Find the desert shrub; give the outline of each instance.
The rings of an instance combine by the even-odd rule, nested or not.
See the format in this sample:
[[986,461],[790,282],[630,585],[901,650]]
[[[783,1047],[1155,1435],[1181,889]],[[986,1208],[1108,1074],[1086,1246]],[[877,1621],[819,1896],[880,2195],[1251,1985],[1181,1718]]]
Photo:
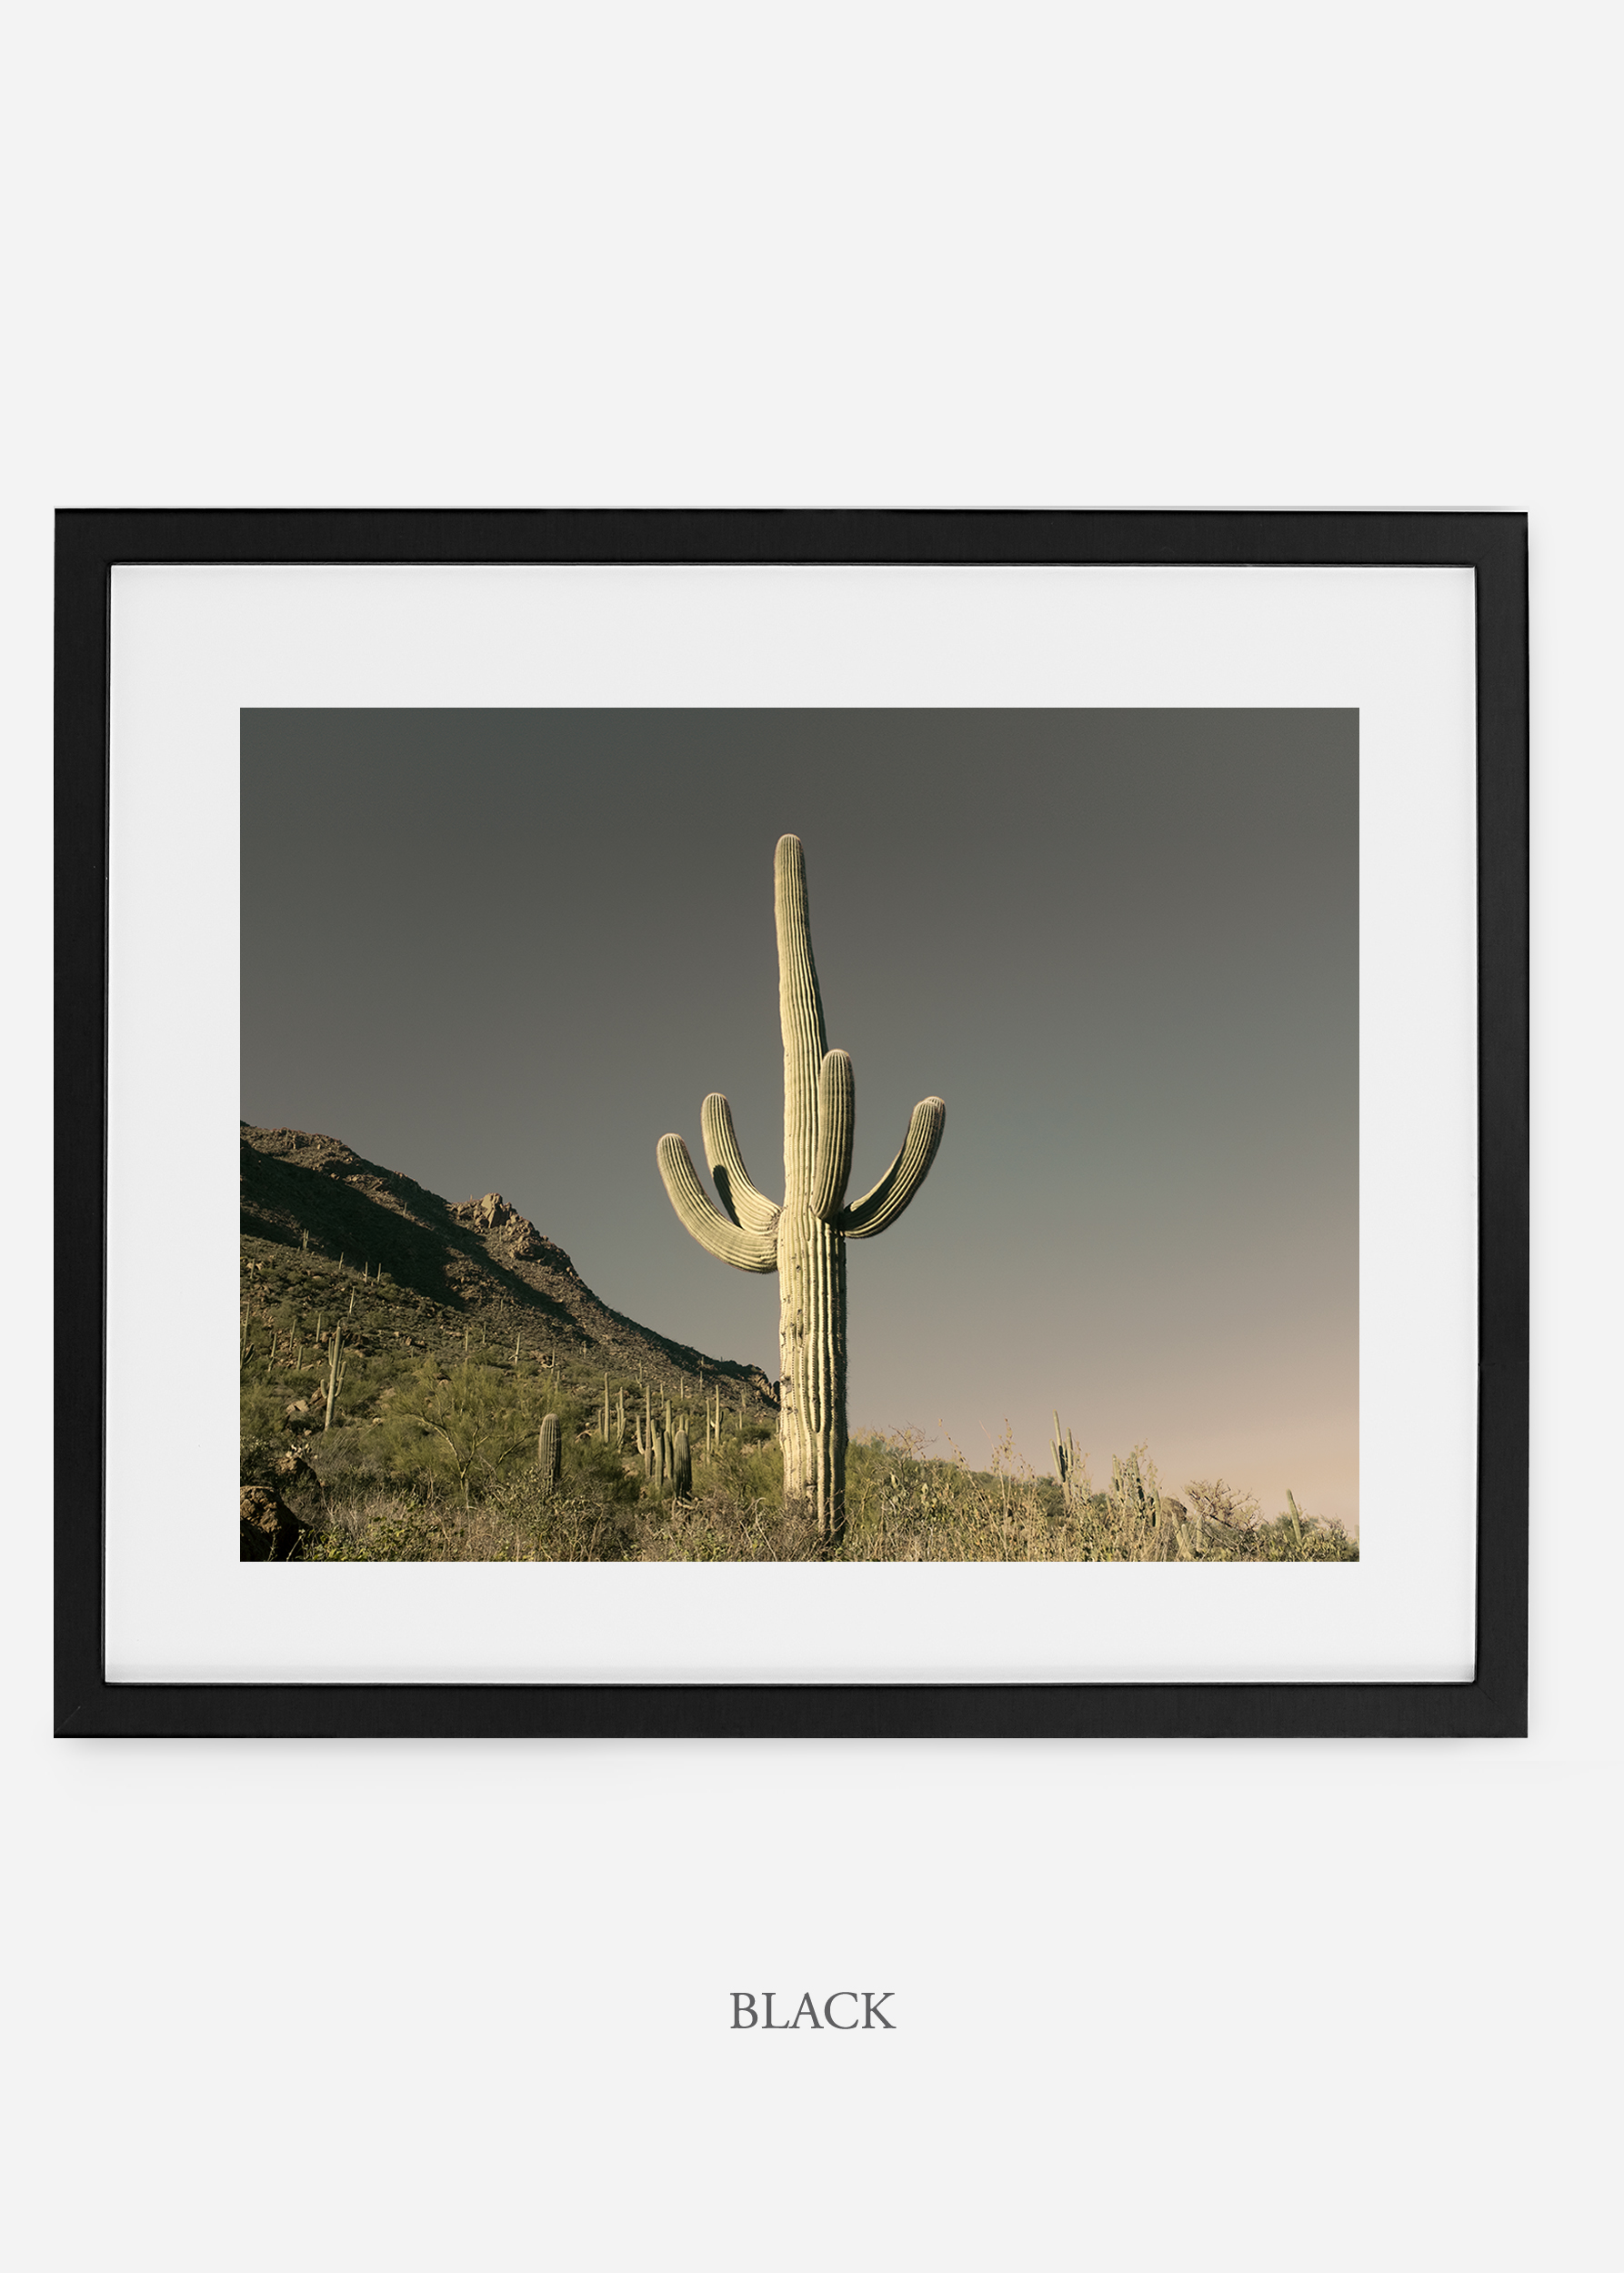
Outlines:
[[362,1425],[349,1425],[297,1438],[297,1449],[319,1478],[320,1490],[314,1496],[308,1482],[297,1479],[284,1495],[302,1516],[317,1502],[332,1510],[363,1502],[386,1486],[389,1474],[375,1432]]
[[1259,1521],[1260,1510],[1255,1497],[1236,1492],[1220,1478],[1215,1481],[1195,1480],[1185,1486],[1186,1496],[1193,1511],[1206,1523],[1226,1529],[1249,1530]]
[[535,1475],[516,1478],[489,1497],[465,1507],[458,1497],[418,1496],[376,1485],[368,1492],[328,1506],[304,1536],[297,1559],[307,1561],[614,1561],[627,1559],[633,1547],[633,1518],[626,1507],[569,1493],[544,1495]]
[[1159,1474],[1143,1443],[1124,1456],[1112,1456],[1110,1486],[1079,1501],[1073,1515],[1083,1559],[1099,1561],[1168,1561],[1180,1559],[1181,1521],[1188,1513],[1183,1504],[1164,1493]]
[[641,1561],[717,1562],[795,1562],[818,1560],[824,1554],[813,1516],[805,1507],[785,1506],[781,1488],[776,1501],[762,1501],[726,1488],[706,1486],[687,1501],[645,1502],[639,1509],[635,1549]]
[[330,1499],[303,1534],[294,1560],[311,1562],[387,1561],[394,1562],[451,1560],[449,1533],[432,1505],[374,1484],[364,1491]]
[[1338,1563],[1359,1560],[1358,1543],[1335,1524],[1304,1517],[1295,1524],[1289,1515],[1282,1515],[1273,1522],[1258,1524],[1248,1535],[1250,1561]]
[[702,1494],[729,1495],[742,1506],[758,1505],[767,1510],[782,1510],[784,1495],[782,1446],[776,1433],[751,1433],[743,1437],[725,1434],[710,1460],[704,1462],[696,1473]]
[[289,1400],[287,1390],[276,1380],[268,1381],[260,1375],[244,1377],[240,1392],[240,1433],[245,1445],[250,1441],[270,1441],[286,1431],[286,1407]]
[[471,1360],[440,1374],[431,1361],[416,1368],[408,1383],[390,1401],[377,1432],[380,1454],[390,1474],[404,1480],[435,1483],[459,1492],[466,1508],[471,1504],[475,1483],[487,1490],[517,1463],[535,1440],[530,1420],[533,1400],[511,1376]]
[[641,1479],[636,1471],[628,1469],[621,1453],[599,1437],[579,1438],[570,1434],[564,1439],[561,1487],[564,1493],[620,1505],[635,1504],[640,1495]]
[[241,1486],[269,1486],[274,1483],[273,1464],[282,1448],[267,1434],[249,1434],[245,1431],[240,1440],[240,1470],[239,1482]]
[[854,1442],[847,1473],[847,1526],[837,1550],[847,1560],[961,1561],[1076,1559],[1077,1547],[1056,1515],[1058,1494],[1015,1454],[1008,1429],[995,1447],[989,1470],[976,1472],[957,1446],[950,1460],[926,1457],[922,1432],[907,1429],[885,1434],[867,1433]]

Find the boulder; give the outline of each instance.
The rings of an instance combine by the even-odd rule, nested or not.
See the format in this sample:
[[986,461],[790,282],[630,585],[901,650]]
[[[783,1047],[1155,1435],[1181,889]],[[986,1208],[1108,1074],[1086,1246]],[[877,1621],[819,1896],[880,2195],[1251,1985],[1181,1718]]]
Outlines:
[[240,1489],[239,1559],[244,1562],[287,1560],[297,1542],[301,1525],[273,1487],[250,1484]]

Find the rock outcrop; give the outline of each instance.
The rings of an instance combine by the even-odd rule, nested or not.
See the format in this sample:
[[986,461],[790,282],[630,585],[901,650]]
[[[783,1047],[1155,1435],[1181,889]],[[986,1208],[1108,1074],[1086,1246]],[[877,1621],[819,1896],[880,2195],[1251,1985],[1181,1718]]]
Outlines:
[[492,1193],[450,1205],[449,1212],[454,1221],[465,1227],[496,1237],[504,1254],[513,1260],[539,1262],[569,1276],[578,1276],[568,1255],[497,1193]]
[[245,1485],[240,1492],[239,1558],[242,1562],[286,1561],[296,1545],[302,1525],[274,1487],[263,1485]]

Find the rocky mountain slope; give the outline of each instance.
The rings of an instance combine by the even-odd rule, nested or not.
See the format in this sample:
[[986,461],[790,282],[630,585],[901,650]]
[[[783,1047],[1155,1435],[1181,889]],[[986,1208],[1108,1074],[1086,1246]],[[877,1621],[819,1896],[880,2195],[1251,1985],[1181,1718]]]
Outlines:
[[751,1408],[776,1411],[776,1387],[757,1366],[716,1357],[670,1340],[610,1309],[585,1284],[568,1255],[496,1193],[451,1204],[404,1175],[364,1159],[338,1139],[298,1130],[256,1128],[241,1126],[241,1223],[246,1272],[258,1273],[281,1248],[312,1253],[386,1282],[415,1298],[426,1337],[436,1343],[472,1327],[490,1343],[517,1341],[564,1362],[637,1376],[682,1394],[723,1384],[731,1405],[741,1391]]

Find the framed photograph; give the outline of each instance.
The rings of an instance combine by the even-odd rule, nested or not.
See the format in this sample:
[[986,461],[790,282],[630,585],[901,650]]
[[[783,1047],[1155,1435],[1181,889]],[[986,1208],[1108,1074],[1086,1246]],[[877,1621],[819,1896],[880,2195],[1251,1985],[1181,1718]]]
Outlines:
[[56,1728],[61,1735],[1519,1735],[1527,1729],[1527,524],[1520,515],[79,511],[57,518],[58,1192]]

